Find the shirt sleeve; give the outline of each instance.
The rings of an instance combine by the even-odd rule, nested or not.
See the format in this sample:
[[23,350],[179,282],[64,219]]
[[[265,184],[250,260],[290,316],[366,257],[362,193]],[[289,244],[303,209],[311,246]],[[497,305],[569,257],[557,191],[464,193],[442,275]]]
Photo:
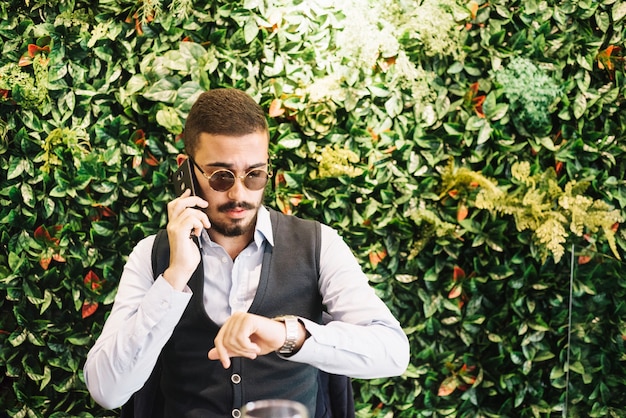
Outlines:
[[307,363],[327,372],[359,378],[375,378],[401,375],[406,369],[410,360],[408,339],[397,320],[386,305],[376,294],[348,246],[334,229],[322,224],[322,236],[320,260],[320,292],[329,315],[329,322],[323,325],[304,319],[302,320],[310,336],[298,352],[288,359],[292,361]]
[[94,400],[105,408],[112,409],[122,406],[133,394],[142,387],[150,375],[162,349],[170,337],[191,298],[191,291],[187,288],[184,292],[175,291],[161,275],[154,281],[151,263],[151,251],[155,236],[150,236],[139,242],[130,255],[121,277],[117,294],[110,314],[98,339],[88,354],[84,368],[84,376],[87,387]]

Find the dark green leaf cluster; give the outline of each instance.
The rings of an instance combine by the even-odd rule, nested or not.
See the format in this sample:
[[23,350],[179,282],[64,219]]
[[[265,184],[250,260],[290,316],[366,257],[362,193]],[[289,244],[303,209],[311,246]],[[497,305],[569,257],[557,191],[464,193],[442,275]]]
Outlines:
[[101,410],[87,395],[81,372],[86,353],[99,334],[113,300],[124,261],[136,242],[166,225],[166,202],[172,198],[170,178],[183,147],[180,137],[189,108],[202,90],[230,85],[247,91],[268,111],[274,179],[266,194],[267,205],[334,226],[351,246],[375,288],[401,322],[411,342],[412,362],[404,376],[355,382],[358,416],[437,417],[490,417],[605,416],[625,416],[626,354],[626,288],[621,261],[626,250],[626,235],[620,223],[626,206],[626,116],[623,41],[626,30],[626,9],[620,1],[396,1],[289,2],[233,1],[192,2],[186,0],[0,1],[0,365],[0,409],[12,416],[110,416],[116,412]]
[[495,72],[495,82],[502,88],[504,96],[508,99],[516,127],[522,132],[538,135],[545,135],[552,130],[551,117],[551,108],[561,93],[557,81],[552,79],[548,73],[539,69],[533,62],[526,58],[513,58],[506,67]]

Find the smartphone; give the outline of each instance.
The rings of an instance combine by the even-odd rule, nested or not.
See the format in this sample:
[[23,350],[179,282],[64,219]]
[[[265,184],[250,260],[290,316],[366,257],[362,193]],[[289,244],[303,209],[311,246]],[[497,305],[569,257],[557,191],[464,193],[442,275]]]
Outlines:
[[196,195],[195,184],[195,177],[193,172],[193,168],[188,157],[181,164],[173,176],[174,190],[177,196],[182,195],[187,189],[191,189],[191,195]]

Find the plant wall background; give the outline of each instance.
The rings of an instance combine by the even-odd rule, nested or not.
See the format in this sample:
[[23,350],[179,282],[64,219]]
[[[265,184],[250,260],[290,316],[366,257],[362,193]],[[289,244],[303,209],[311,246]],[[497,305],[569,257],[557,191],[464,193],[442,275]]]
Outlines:
[[626,246],[622,223],[626,204],[625,161],[624,43],[626,4],[617,0],[419,1],[269,1],[255,0],[199,2],[190,0],[0,1],[0,311],[0,409],[12,416],[110,416],[91,401],[82,382],[81,366],[111,306],[125,257],[137,241],[166,223],[165,202],[172,197],[168,179],[183,145],[179,138],[188,110],[200,91],[229,85],[248,91],[267,109],[271,125],[273,158],[277,173],[266,203],[283,211],[321,220],[339,229],[360,259],[373,284],[403,323],[412,345],[412,365],[402,378],[354,382],[359,416],[444,417],[624,416],[626,375],[626,283],[621,262]]

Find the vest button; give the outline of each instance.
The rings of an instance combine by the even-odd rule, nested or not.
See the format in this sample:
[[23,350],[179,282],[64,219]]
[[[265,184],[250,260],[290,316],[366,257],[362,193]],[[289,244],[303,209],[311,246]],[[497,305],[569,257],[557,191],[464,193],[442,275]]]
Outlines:
[[235,384],[239,384],[241,381],[241,376],[238,374],[235,374],[231,375],[231,382]]
[[231,414],[233,418],[240,418],[241,416],[241,411],[238,409],[233,409]]

